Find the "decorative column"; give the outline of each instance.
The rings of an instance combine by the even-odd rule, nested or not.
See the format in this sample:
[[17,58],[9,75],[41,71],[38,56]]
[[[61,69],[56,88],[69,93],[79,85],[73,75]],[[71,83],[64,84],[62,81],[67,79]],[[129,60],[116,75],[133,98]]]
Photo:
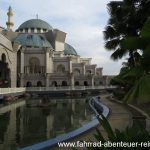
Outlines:
[[49,80],[50,74],[48,73],[46,73],[46,87],[49,87]]
[[68,66],[69,64],[68,70],[69,68],[69,73],[73,72],[72,71],[72,58],[70,57],[68,57],[69,61],[69,62]]
[[46,48],[45,51],[45,62],[46,60],[45,64],[46,70],[45,69],[46,77],[46,87],[50,86],[49,85],[49,81],[50,73],[52,73],[53,69],[53,50],[49,48]]
[[94,87],[94,74],[91,74],[91,86]]
[[82,65],[83,75],[85,75],[85,63],[83,61]]
[[74,87],[74,73],[70,73],[70,78],[71,82],[70,82],[72,87]]
[[45,52],[45,59],[46,63],[45,61],[46,71],[45,69],[46,74],[49,73],[50,73],[49,66],[49,54],[50,50],[51,49],[47,48],[45,50],[46,54]]
[[27,66],[27,74],[31,73],[29,71],[29,66]]
[[22,48],[21,51],[21,58],[20,71],[20,86],[23,87],[24,87],[24,54],[25,48]]
[[53,50],[49,48],[46,48],[45,51],[46,52],[45,57],[45,62],[46,60],[45,64],[46,68],[46,73],[52,73],[53,71]]
[[22,48],[21,51],[21,61],[20,68],[21,66],[20,71],[21,74],[24,73],[24,54],[25,48]]

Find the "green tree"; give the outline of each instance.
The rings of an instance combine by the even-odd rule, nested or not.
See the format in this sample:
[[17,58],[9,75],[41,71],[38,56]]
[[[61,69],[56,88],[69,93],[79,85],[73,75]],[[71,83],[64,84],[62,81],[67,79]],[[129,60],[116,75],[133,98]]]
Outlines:
[[141,65],[137,67],[132,68],[126,75],[126,76],[130,76],[133,71],[135,72],[134,77],[136,77],[136,79],[134,85],[129,91],[124,98],[125,103],[126,102],[135,103],[143,103],[150,102],[150,42],[149,44],[150,38],[150,16],[145,23],[142,29],[139,37],[130,37],[123,41],[121,45],[124,48],[129,49],[127,48],[136,49],[143,49],[143,52],[141,60]]
[[114,51],[111,56],[114,60],[120,59],[121,58],[127,54],[129,54],[128,62],[130,67],[133,67],[139,64],[140,57],[141,57],[137,50],[138,49],[131,49],[133,48],[128,49],[122,48],[120,44],[124,40],[128,37],[133,36],[138,37],[140,33],[142,27],[147,18],[150,14],[150,1],[148,0],[124,0],[122,1],[113,1],[108,4],[108,9],[110,16],[110,18],[104,32],[105,46],[106,49],[108,50],[112,50]]

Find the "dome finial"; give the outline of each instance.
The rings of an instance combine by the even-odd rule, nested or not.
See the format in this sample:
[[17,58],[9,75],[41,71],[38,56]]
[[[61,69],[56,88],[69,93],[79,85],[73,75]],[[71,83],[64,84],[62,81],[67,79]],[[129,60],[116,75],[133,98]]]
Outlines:
[[13,13],[12,10],[11,6],[9,6],[8,13],[7,12],[8,17],[8,21],[6,22],[7,28],[7,29],[12,30],[12,28],[14,25],[13,21],[12,20]]

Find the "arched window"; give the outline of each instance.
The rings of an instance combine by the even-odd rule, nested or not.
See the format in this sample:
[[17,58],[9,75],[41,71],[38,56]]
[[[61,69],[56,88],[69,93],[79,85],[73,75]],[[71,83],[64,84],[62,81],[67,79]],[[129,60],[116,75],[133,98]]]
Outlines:
[[57,72],[60,73],[64,73],[65,72],[65,68],[64,65],[61,64],[57,66]]
[[52,86],[57,87],[57,83],[58,82],[54,81],[52,82]]
[[40,60],[38,58],[34,57],[33,57],[29,60],[30,72],[31,73],[41,73],[40,66]]
[[41,33],[41,28],[37,28],[37,33]]
[[75,75],[80,75],[80,70],[81,69],[75,68],[73,72],[74,72]]
[[26,84],[26,87],[32,87],[32,82],[28,81]]
[[88,86],[88,82],[86,81],[84,81],[84,86]]
[[40,81],[38,81],[37,84],[38,87],[42,87],[42,82]]
[[62,86],[67,86],[67,81],[62,81]]
[[28,33],[28,28],[25,28],[25,33]]
[[6,88],[11,86],[11,69],[10,71],[9,66],[7,62],[6,61],[6,55],[4,53],[1,55],[0,64],[0,88]]
[[80,86],[79,81],[75,81],[75,86],[79,86],[79,84]]
[[31,32],[34,33],[34,28],[31,28]]
[[6,61],[6,55],[3,53],[1,57],[2,62],[5,63]]

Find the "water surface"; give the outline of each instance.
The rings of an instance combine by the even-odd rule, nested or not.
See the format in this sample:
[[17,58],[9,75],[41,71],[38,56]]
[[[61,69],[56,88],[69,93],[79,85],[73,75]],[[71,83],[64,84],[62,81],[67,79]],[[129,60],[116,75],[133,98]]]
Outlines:
[[91,120],[91,119],[94,115],[90,108],[89,107],[88,103],[87,98],[72,98],[74,99],[66,98],[61,98],[37,97],[32,97],[16,108],[17,107],[12,105],[11,110],[5,111],[0,113],[0,150],[14,150],[18,148],[19,147],[23,147],[38,143],[48,139],[50,139],[78,128],[85,124],[86,123]]

